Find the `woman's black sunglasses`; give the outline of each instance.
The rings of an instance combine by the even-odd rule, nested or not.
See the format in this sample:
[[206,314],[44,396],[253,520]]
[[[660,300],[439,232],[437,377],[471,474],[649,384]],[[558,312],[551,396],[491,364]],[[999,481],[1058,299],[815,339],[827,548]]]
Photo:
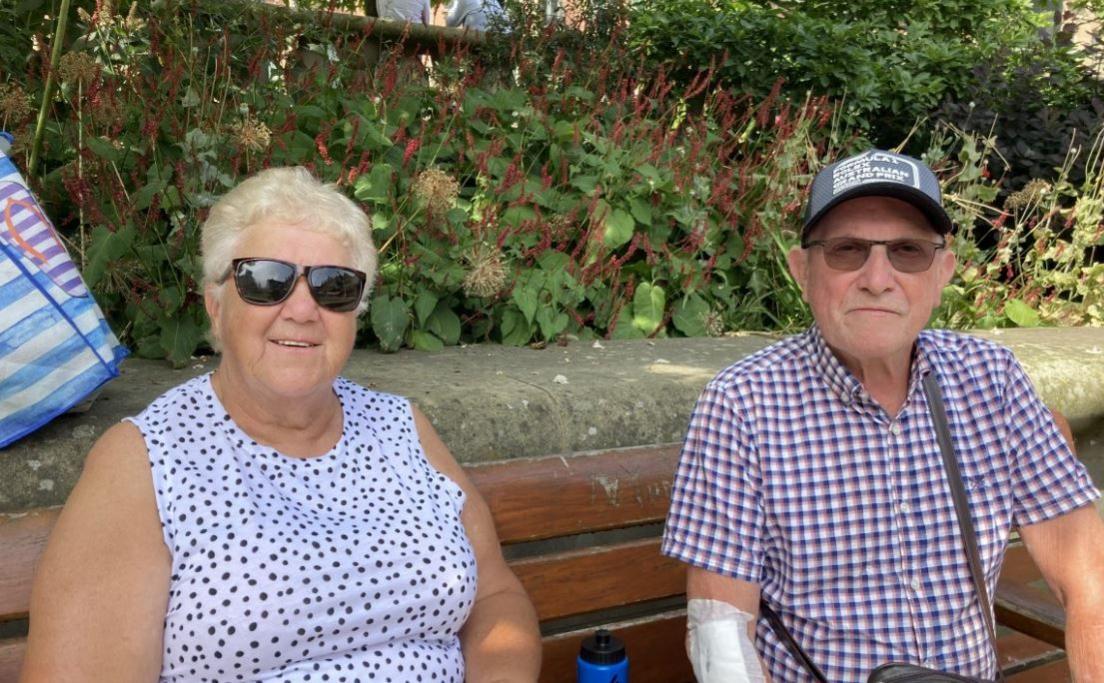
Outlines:
[[220,284],[233,275],[238,295],[248,303],[261,306],[275,305],[287,300],[301,274],[306,279],[310,293],[319,306],[335,312],[346,312],[355,310],[359,305],[367,279],[365,272],[347,267],[328,265],[302,266],[281,260],[262,258],[239,258],[233,260],[227,273],[219,280]]

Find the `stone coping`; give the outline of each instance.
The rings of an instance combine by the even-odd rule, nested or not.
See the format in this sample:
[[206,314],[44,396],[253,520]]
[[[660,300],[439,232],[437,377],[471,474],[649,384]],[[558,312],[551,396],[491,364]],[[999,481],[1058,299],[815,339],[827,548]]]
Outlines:
[[[459,460],[466,463],[674,442],[681,440],[691,408],[704,385],[720,369],[779,338],[763,333],[742,333],[722,338],[581,342],[539,350],[486,345],[449,348],[435,353],[404,351],[392,354],[355,350],[343,375],[372,388],[409,397],[425,411]],[[85,454],[99,434],[125,416],[136,414],[162,392],[217,365],[214,359],[201,359],[185,369],[175,371],[162,362],[131,359],[123,364],[120,377],[108,384],[87,413],[64,415],[37,432],[0,451],[0,513],[62,503],[78,477]],[[1013,329],[978,334],[1012,347],[1047,402],[1066,414],[1077,431],[1082,455],[1098,483],[1104,483],[1104,328]]]

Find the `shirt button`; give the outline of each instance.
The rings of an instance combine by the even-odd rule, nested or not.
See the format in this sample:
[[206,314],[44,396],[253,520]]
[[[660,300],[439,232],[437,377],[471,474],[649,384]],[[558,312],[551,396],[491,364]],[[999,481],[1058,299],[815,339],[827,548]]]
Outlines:
[[899,509],[902,514],[907,514],[911,511],[911,507],[907,501],[900,502]]
[[921,587],[921,583],[919,579],[915,578],[910,582],[910,588],[915,592],[920,592]]
[[893,423],[890,427],[890,432],[894,435],[900,435],[901,431],[901,426],[897,423]]

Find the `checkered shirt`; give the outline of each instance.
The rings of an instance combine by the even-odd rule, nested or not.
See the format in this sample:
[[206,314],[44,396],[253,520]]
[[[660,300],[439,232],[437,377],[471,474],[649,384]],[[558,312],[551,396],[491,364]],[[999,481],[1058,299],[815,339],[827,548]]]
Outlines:
[[[781,616],[789,631],[830,680],[864,682],[870,670],[887,661],[908,661],[967,675],[995,677],[994,659],[974,588],[921,379],[929,372],[937,373],[975,527],[983,569],[992,596],[1011,528],[1055,518],[1099,497],[1086,471],[1067,446],[1020,365],[1008,349],[971,336],[927,330],[918,338],[905,405],[896,417],[887,414],[828,349],[816,327],[751,355],[718,374],[703,392],[692,415],[673,488],[662,553],[692,565],[759,585],[764,598]],[[775,683],[812,680],[762,619],[757,630],[757,649]]]

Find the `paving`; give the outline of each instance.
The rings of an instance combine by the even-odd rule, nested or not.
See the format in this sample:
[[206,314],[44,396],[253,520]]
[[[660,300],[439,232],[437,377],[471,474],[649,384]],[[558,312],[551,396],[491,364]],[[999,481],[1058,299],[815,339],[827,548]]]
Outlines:
[[[718,338],[672,339],[625,341],[582,341],[539,349],[478,345],[449,348],[433,353],[406,351],[392,354],[355,350],[343,375],[374,389],[408,396],[429,416],[458,459],[467,463],[675,442],[681,440],[691,408],[702,387],[718,370],[778,339],[762,333],[744,333]],[[120,377],[107,385],[86,413],[64,415],[34,434],[0,451],[0,513],[62,503],[79,475],[85,455],[98,435],[122,418],[140,412],[152,399],[175,385],[216,367],[217,359],[198,359],[186,368],[175,371],[162,362],[133,359],[124,362]],[[1104,484],[1104,328],[1050,328],[1009,330],[980,334],[1011,346],[1048,404],[1064,411],[1078,435],[1082,455],[1098,484]]]

